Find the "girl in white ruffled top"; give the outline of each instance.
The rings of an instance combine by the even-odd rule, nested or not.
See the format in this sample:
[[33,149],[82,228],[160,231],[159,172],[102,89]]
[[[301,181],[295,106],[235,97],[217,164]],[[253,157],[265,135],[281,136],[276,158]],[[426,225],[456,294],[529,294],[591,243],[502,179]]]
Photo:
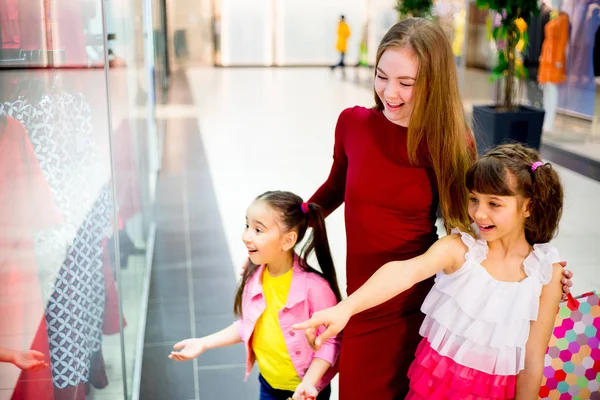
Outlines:
[[[472,232],[455,231],[438,241],[423,255],[410,260],[385,264],[362,287],[336,306],[316,313],[307,321],[293,328],[306,330],[307,337],[316,348],[329,337],[341,331],[352,315],[387,301],[417,283],[436,274],[435,283],[421,309],[426,316],[420,330],[423,338],[409,372],[411,390],[406,399],[452,400],[483,399],[537,399],[544,366],[544,356],[551,334],[562,291],[562,271],[557,251],[547,243],[556,233],[562,210],[563,192],[559,177],[551,165],[542,163],[537,152],[516,144],[499,146],[477,161],[466,176],[470,199],[468,212],[473,222]],[[314,329],[323,325],[328,329],[316,338]]]

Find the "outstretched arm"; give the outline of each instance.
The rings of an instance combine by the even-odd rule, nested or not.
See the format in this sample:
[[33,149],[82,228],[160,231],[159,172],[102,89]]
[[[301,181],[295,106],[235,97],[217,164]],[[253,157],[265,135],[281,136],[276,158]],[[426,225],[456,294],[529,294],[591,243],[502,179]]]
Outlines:
[[190,360],[197,357],[207,350],[231,345],[239,343],[242,341],[238,330],[234,323],[228,327],[216,333],[200,338],[191,338],[179,342],[173,346],[174,350],[170,353],[169,358],[179,361],[183,361]]
[[23,351],[15,350],[0,346],[0,362],[4,362],[11,363],[23,370],[38,371],[47,367],[48,365],[45,355],[38,351],[33,350]]
[[[351,316],[378,305],[390,299],[408,289],[418,282],[422,281],[443,270],[448,273],[452,272],[461,266],[465,251],[464,245],[458,235],[449,235],[439,240],[424,254],[411,260],[390,262],[381,267],[366,283],[350,296],[334,307],[315,313],[308,321],[293,326],[294,329],[306,329],[308,334],[307,338],[315,348],[319,348],[325,340],[338,333],[344,328]],[[326,326],[326,330],[316,338],[312,337],[315,329],[322,325]]]
[[0,362],[4,362],[11,363],[13,362],[14,356],[15,351],[11,349],[4,347],[0,346]]
[[434,243],[426,253],[411,260],[390,262],[381,267],[365,284],[343,302],[353,315],[378,305],[394,297],[410,288],[415,284],[428,278],[443,270],[449,273],[461,258],[464,262],[464,246],[459,236],[451,235],[443,238]]

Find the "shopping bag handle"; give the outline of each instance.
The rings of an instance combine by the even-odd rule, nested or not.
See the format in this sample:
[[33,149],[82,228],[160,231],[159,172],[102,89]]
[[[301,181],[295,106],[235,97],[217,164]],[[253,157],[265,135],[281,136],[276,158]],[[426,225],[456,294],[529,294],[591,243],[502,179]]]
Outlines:
[[576,297],[577,298],[573,297],[571,293],[567,293],[567,307],[571,310],[573,311],[578,309],[580,303],[578,299],[584,298],[584,297],[596,295],[596,291],[591,291],[582,294]]
[[[578,309],[580,304],[578,300],[574,298],[572,294],[568,292],[567,297],[567,307],[572,311],[574,311]],[[592,293],[587,293],[589,294],[584,294],[581,296],[580,297],[591,294]]]

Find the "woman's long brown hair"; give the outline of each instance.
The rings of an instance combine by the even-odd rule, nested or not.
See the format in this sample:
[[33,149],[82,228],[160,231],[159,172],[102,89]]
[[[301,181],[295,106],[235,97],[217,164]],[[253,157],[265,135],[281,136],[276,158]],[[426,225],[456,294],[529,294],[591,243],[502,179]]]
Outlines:
[[[308,209],[306,213],[302,209],[302,199],[293,193],[284,191],[269,191],[257,197],[255,201],[262,201],[279,213],[282,232],[297,231],[297,244],[302,241],[310,224],[312,231],[300,254],[301,259],[300,266],[307,271],[318,274],[326,279],[339,303],[341,296],[327,235],[324,212],[316,203],[307,203]],[[242,317],[242,308],[243,294],[247,283],[259,267],[251,262],[245,270],[234,301],[234,315]],[[321,270],[321,272],[314,269],[307,263],[307,258],[314,250]]]
[[[408,18],[394,25],[383,38],[377,52],[376,66],[385,51],[391,48],[409,48],[413,50],[418,60],[418,70],[415,86],[415,105],[408,126],[408,152],[411,163],[416,163],[420,156],[427,157],[434,171],[440,200],[440,206],[447,229],[456,228],[466,231],[470,231],[470,219],[468,213],[468,198],[465,182],[466,173],[477,157],[473,136],[466,120],[459,92],[456,67],[450,44],[443,31],[437,23],[418,18]],[[383,111],[384,107],[376,92],[375,95],[376,110]],[[428,148],[428,154],[420,155],[419,150]]]

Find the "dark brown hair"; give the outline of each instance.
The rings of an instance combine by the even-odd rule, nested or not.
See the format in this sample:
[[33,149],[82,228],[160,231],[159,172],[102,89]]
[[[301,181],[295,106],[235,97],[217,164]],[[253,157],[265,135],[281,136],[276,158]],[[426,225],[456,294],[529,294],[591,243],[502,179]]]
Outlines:
[[519,195],[529,200],[528,210],[530,214],[525,223],[525,230],[526,238],[530,245],[538,243],[547,243],[556,236],[563,207],[563,188],[557,173],[550,164],[545,163],[532,172],[532,164],[541,161],[538,153],[534,150],[519,144],[505,144],[494,148],[476,162],[468,171],[466,177],[466,185],[469,191],[473,191],[483,194],[503,196],[512,196]]
[[[263,201],[270,207],[278,212],[282,228],[286,233],[295,230],[297,234],[297,244],[302,241],[310,224],[312,231],[300,254],[301,260],[300,265],[304,270],[321,275],[328,282],[338,301],[341,301],[341,296],[328,240],[323,210],[316,203],[308,203],[308,210],[306,214],[302,209],[302,199],[295,194],[285,191],[269,191],[258,196],[254,201]],[[239,287],[236,294],[234,305],[234,315],[241,317],[243,294],[246,284],[256,271],[260,267],[251,263],[245,270]],[[314,269],[308,264],[307,259],[312,251],[315,251],[321,272]]]
[[[408,153],[411,163],[417,163],[419,149],[427,148],[428,154],[424,154],[430,161],[435,174],[441,209],[447,228],[469,229],[470,221],[468,214],[468,198],[464,183],[465,174],[476,158],[475,142],[465,117],[460,96],[454,57],[450,44],[443,31],[437,23],[419,18],[408,18],[394,25],[383,38],[377,51],[376,66],[384,52],[389,49],[409,48],[413,50],[418,60],[418,69],[415,86],[415,105],[408,126]],[[375,109],[383,111],[384,107],[375,91]]]

